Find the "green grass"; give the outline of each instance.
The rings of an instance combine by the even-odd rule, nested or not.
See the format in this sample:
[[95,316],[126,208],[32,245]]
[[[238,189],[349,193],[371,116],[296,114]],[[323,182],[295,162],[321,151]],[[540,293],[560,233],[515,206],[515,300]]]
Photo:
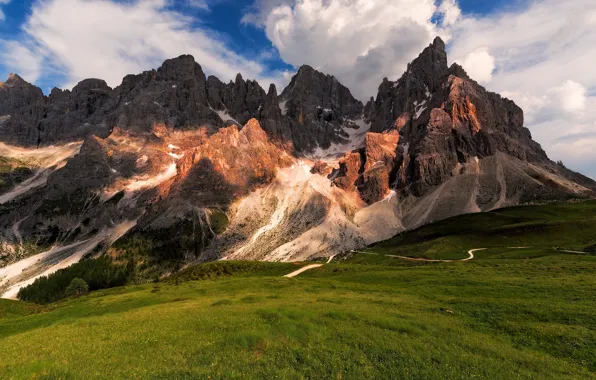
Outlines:
[[[294,279],[281,278],[281,274],[292,271],[291,264],[247,263],[249,269],[205,280],[183,282],[192,270],[181,271],[178,286],[174,281],[93,292],[88,296],[44,307],[9,301],[0,301],[0,373],[7,378],[208,378],[384,378],[499,379],[522,378],[549,379],[577,379],[596,378],[596,294],[596,257],[553,253],[532,259],[495,257],[505,254],[496,252],[493,257],[465,263],[413,264],[394,259],[387,263],[376,263],[377,256],[361,255],[305,273]],[[220,273],[202,268],[199,272]]]
[[[508,249],[495,236],[494,245],[468,262],[440,263],[409,262],[380,254],[357,254],[289,279],[281,276],[298,268],[299,264],[219,262],[184,269],[167,281],[91,292],[88,296],[43,306],[0,300],[0,373],[2,378],[127,379],[306,379],[596,379],[596,254],[568,254],[539,246],[528,249]],[[436,234],[428,241],[454,250],[444,253],[448,256],[491,243],[484,231],[501,227],[490,217],[483,228],[468,216],[450,221],[459,223],[464,233],[459,236],[452,229],[453,239],[440,233],[450,229],[450,223],[429,226],[396,239],[411,239],[411,244],[422,244],[421,234]],[[555,205],[553,223],[573,222],[589,216],[594,204]],[[497,217],[522,219],[517,224],[531,225],[531,220],[521,218],[521,208],[497,212]],[[547,211],[540,207],[522,210],[538,219]],[[571,237],[558,246],[575,249]],[[543,246],[554,244],[556,239],[548,235]],[[382,248],[389,251],[392,247],[385,241]]]
[[562,203],[537,206],[523,206],[498,210],[487,213],[465,215],[456,217],[401,234],[387,241],[376,244],[369,249],[370,252],[433,259],[461,259],[467,257],[466,252],[473,248],[500,248],[528,246],[540,251],[551,250],[556,247],[569,250],[583,251],[596,243],[596,200],[578,203]]

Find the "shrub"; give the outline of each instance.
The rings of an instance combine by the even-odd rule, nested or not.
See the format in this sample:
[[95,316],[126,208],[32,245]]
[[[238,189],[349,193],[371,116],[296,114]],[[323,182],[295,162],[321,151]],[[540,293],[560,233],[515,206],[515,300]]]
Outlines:
[[87,283],[82,279],[77,277],[73,279],[65,291],[65,296],[68,297],[78,297],[83,295],[89,292],[89,287]]

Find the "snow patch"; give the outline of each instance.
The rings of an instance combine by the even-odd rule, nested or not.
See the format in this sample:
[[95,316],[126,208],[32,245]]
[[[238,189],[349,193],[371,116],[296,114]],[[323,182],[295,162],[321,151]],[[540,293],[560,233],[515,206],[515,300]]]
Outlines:
[[286,100],[279,103],[279,107],[281,110],[282,115],[286,115],[288,110],[287,107],[287,100]]
[[418,119],[427,108],[428,107],[424,106],[426,103],[426,101],[421,104],[419,110],[418,108],[415,115],[415,119]]
[[175,163],[173,163],[168,166],[166,170],[152,177],[142,176],[135,178],[124,187],[128,192],[134,192],[145,189],[152,188],[156,187],[174,177],[177,175],[177,167]]
[[410,145],[409,143],[405,143],[403,146],[403,155],[404,157],[408,155],[409,151],[409,147]]
[[226,122],[229,120],[231,120],[239,124],[227,111],[228,110],[215,110],[211,109],[215,112],[216,112],[222,121]]
[[332,159],[343,155],[348,152],[364,147],[366,135],[369,131],[371,126],[362,118],[355,120],[346,120],[357,125],[360,128],[356,129],[346,127],[342,129],[349,134],[348,142],[344,144],[333,144],[327,149],[323,149],[318,147],[309,155],[306,157],[312,160],[319,160]]

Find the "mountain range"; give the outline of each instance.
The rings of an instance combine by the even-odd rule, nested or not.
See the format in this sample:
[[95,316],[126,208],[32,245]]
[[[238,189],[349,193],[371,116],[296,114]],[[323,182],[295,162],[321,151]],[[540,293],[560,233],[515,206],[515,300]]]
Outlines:
[[281,261],[297,261],[338,255],[391,237],[406,230],[460,214],[487,211],[514,205],[591,198],[596,195],[596,182],[550,160],[525,126],[523,111],[511,101],[484,89],[457,64],[448,65],[445,43],[438,37],[412,62],[398,81],[382,80],[377,96],[364,105],[335,78],[303,65],[280,95],[273,84],[266,92],[256,81],[244,80],[240,74],[229,84],[206,74],[190,55],[165,61],[159,69],[125,77],[121,85],[113,89],[101,80],[88,78],[69,90],[54,89],[48,96],[15,74],[0,87],[0,292],[13,297],[22,286],[90,255],[135,256],[149,268],[158,268],[162,275],[181,263],[226,259]]

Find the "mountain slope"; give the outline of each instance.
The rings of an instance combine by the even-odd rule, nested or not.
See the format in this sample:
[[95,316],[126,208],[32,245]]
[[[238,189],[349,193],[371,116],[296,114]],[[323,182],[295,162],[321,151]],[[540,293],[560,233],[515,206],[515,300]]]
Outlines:
[[210,263],[183,270],[170,281],[110,289],[44,306],[0,299],[0,344],[3,348],[0,372],[8,378],[207,378],[365,378],[444,379],[479,378],[593,379],[596,369],[593,352],[596,347],[595,314],[596,261],[593,255],[564,254],[553,250],[534,252],[495,249],[477,252],[475,260],[452,263],[417,263],[379,255],[358,254],[347,260],[335,261],[291,279],[282,277],[301,266],[287,263]]
[[[365,107],[366,116],[371,122],[371,132],[398,131],[399,139],[395,161],[384,165],[391,174],[391,187],[400,194],[405,226],[409,228],[462,213],[482,211],[527,202],[558,200],[576,197],[593,196],[596,185],[594,181],[549,160],[546,154],[537,143],[532,140],[529,130],[523,127],[523,111],[512,102],[486,90],[469,78],[462,68],[455,64],[448,68],[444,42],[438,38],[408,66],[408,70],[397,82],[383,81],[377,98]],[[365,193],[370,181],[364,176],[355,177],[354,183]],[[383,187],[383,192],[387,193],[390,187]]]
[[[111,90],[102,80],[85,80],[70,91],[53,90],[49,97],[14,74],[0,88],[0,154],[8,157],[11,186],[0,188],[0,259],[8,269],[0,273],[1,288],[14,292],[18,284],[89,255],[136,256],[150,273],[166,274],[187,262],[226,259],[290,261],[329,257],[385,239],[412,228],[463,213],[485,211],[518,204],[593,197],[596,183],[551,161],[523,125],[523,111],[512,102],[484,90],[457,65],[448,66],[444,42],[437,38],[410,66],[398,82],[382,81],[377,97],[364,106],[337,79],[303,65],[279,96],[273,84],[266,93],[256,82],[238,77],[226,85],[214,77],[208,77],[190,55],[165,61],[159,69],[125,77],[121,85]],[[44,162],[24,162],[27,175],[13,174],[22,158],[36,157]],[[38,253],[43,260],[24,259]]]

